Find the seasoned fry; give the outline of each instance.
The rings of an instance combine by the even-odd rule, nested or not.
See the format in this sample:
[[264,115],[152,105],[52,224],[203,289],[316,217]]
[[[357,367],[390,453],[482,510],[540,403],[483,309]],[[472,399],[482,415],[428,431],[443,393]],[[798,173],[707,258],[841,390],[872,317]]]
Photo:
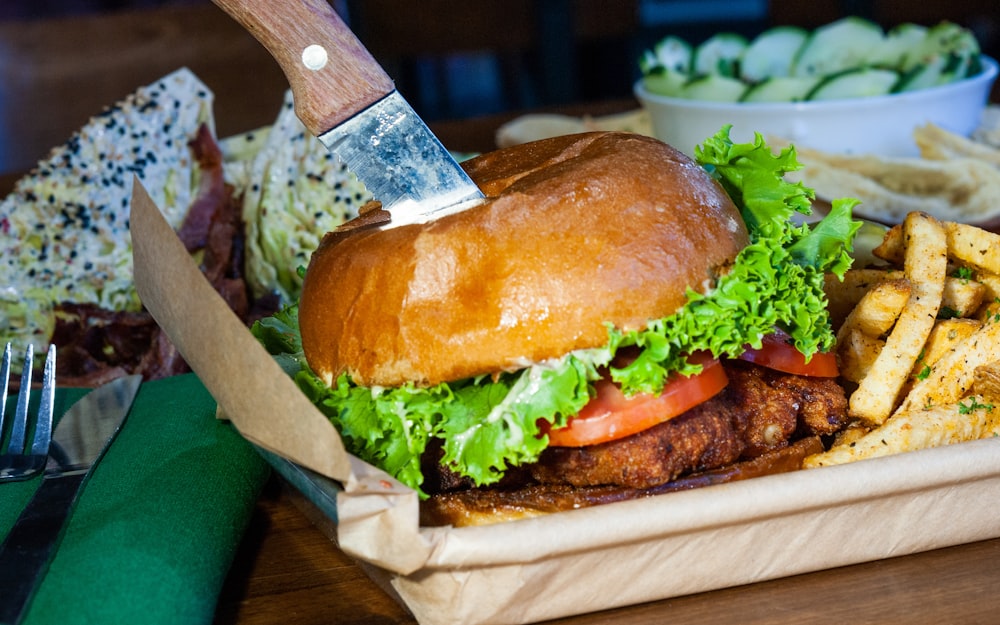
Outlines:
[[941,303],[947,267],[947,244],[944,229],[938,221],[923,213],[910,213],[906,218],[903,229],[906,246],[904,261],[904,272],[911,284],[911,294],[906,304],[876,361],[849,399],[849,415],[875,425],[883,424],[895,408],[897,398],[909,376],[932,328]]
[[946,279],[942,296],[941,316],[960,317],[965,317],[973,315],[981,307],[988,289],[980,282],[970,279],[950,277]]
[[832,273],[825,276],[824,290],[827,297],[831,324],[835,331],[842,325],[845,319],[865,294],[873,287],[879,283],[891,279],[903,277],[902,271],[870,268],[852,269],[845,272],[842,280]]
[[1000,425],[1000,406],[982,402],[978,397],[970,397],[964,401],[936,407],[926,410],[920,408],[896,413],[882,425],[851,442],[835,446],[829,450],[806,458],[802,466],[808,468],[828,466],[961,442],[978,439],[995,432]]
[[954,346],[936,362],[928,376],[916,382],[900,406],[900,411],[909,411],[956,402],[967,394],[972,386],[975,369],[1000,359],[1000,323],[987,323],[965,340]]
[[981,284],[984,290],[983,297],[985,302],[991,303],[1000,298],[1000,275],[987,272],[976,272],[973,278],[977,283]]
[[990,363],[976,368],[973,379],[973,390],[975,394],[982,395],[987,403],[991,403],[1000,404],[1000,361]]
[[994,274],[1000,274],[1000,235],[966,224],[945,221],[943,225],[947,236],[948,246],[948,254],[952,257],[976,268]]
[[858,383],[867,375],[885,344],[885,341],[865,334],[858,329],[854,329],[838,339],[837,357],[841,377],[852,382]]
[[864,426],[859,423],[852,423],[846,428],[835,435],[834,446],[847,445],[851,444],[864,437],[867,433],[871,431],[870,428]]
[[[841,281],[833,274],[826,276],[824,288],[827,296],[832,328],[838,332],[852,311],[869,291],[881,283],[905,278],[903,271],[896,269],[865,268],[848,270]],[[942,311],[950,311],[953,316],[973,316],[982,306],[984,302],[1000,301],[1000,276],[986,273],[977,273],[971,278],[959,278],[950,276],[946,278],[941,305]]]
[[[1000,235],[966,224],[947,221],[942,223],[946,233],[949,256],[980,269],[995,274],[1000,274]],[[873,254],[879,258],[895,264],[902,262],[905,245],[902,224],[897,224],[888,230],[881,245],[873,249]]]
[[895,323],[909,299],[912,291],[910,282],[905,277],[879,282],[864,295],[845,320],[837,334],[838,344],[847,334],[856,330],[870,337],[880,337],[888,333]]
[[903,264],[905,244],[904,240],[902,224],[896,224],[887,231],[881,244],[873,249],[873,253],[876,257],[894,264]]
[[976,281],[984,287],[983,303],[978,310],[972,316],[982,322],[1000,320],[1000,275],[993,274],[986,272],[977,272],[975,276]]
[[943,356],[979,329],[983,324],[973,319],[945,319],[937,322],[928,337],[922,357],[918,366],[933,366]]

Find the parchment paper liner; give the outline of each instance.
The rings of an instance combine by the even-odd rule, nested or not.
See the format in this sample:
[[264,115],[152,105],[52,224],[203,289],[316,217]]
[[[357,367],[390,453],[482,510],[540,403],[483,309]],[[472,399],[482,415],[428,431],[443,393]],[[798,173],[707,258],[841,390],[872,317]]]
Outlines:
[[342,550],[359,559],[372,577],[403,602],[422,624],[524,623],[605,609],[888,557],[1000,536],[1000,516],[994,512],[1000,489],[1000,440],[984,440],[847,465],[768,477],[484,527],[462,528],[419,528],[417,495],[380,471],[346,454],[336,431],[304,397],[211,288],[138,182],[134,186],[131,222],[137,289],[144,303],[244,437],[290,461],[288,467],[307,467],[321,475],[307,476],[311,489],[336,499],[336,538]]

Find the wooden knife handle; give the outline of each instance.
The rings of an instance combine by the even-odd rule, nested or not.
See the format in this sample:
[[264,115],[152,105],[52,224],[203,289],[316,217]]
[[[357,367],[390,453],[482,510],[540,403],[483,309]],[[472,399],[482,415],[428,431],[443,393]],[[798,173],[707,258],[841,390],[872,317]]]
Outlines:
[[212,0],[256,38],[276,60],[290,83],[297,115],[310,132],[318,136],[371,105],[394,90],[392,80],[325,0]]

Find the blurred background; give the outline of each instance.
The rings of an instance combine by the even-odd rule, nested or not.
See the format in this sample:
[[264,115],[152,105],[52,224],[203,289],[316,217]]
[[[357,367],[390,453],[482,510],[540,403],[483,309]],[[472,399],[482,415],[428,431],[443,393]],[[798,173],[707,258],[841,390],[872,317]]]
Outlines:
[[[846,15],[865,16],[888,28],[905,20],[930,25],[947,18],[974,30],[986,54],[996,57],[1000,51],[1000,0],[991,0],[681,0],[332,0],[333,5],[392,77],[400,91],[428,122],[512,113],[522,110],[614,101],[630,107],[632,86],[639,74],[636,61],[640,53],[667,34],[676,34],[695,44],[721,29],[751,36],[770,26],[784,24],[814,27]],[[288,84],[271,58],[249,35],[207,0],[4,0],[0,5],[0,173],[27,169],[104,107],[181,66],[189,67],[215,92],[217,133],[224,137],[271,123]],[[47,124],[23,124],[26,110]]]

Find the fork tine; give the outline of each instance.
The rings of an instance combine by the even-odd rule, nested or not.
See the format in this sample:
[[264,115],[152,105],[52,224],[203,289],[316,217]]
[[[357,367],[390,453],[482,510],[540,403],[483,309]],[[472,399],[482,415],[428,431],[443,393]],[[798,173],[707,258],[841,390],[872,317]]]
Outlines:
[[25,355],[15,413],[8,445],[8,449],[14,452],[23,450],[31,385],[31,377],[34,351],[33,345],[29,342]]
[[0,393],[0,439],[2,439],[4,424],[4,417],[8,388],[8,383],[10,371],[11,345],[7,342],[3,354],[2,361],[0,361],[0,387],[2,387],[2,393]]
[[54,397],[55,393],[55,366],[56,356],[55,345],[51,344],[48,349],[43,371],[43,381],[31,452],[36,455],[46,455],[51,441]]

